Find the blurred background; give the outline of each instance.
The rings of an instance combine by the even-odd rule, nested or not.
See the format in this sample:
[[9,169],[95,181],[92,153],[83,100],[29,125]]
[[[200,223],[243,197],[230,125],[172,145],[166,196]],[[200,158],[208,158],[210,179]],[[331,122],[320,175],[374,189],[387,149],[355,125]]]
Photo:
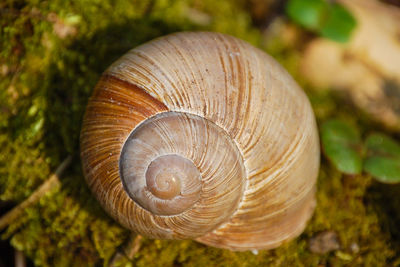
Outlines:
[[[32,1],[2,0],[0,7],[0,266],[260,266],[400,266],[400,0],[287,0],[136,0]],[[272,251],[234,252],[207,247],[193,241],[150,240],[128,232],[106,215],[90,193],[84,181],[79,158],[79,134],[86,103],[101,73],[114,61],[132,48],[159,36],[178,31],[201,31],[224,32],[243,39],[270,54],[287,69],[308,95],[315,112],[320,131],[322,151],[316,210],[304,233],[298,238]]]

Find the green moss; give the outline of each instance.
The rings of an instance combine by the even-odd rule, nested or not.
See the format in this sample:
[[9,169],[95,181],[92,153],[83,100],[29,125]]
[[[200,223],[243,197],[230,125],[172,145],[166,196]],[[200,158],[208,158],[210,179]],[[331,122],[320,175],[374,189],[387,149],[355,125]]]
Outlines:
[[[113,1],[109,0],[63,1],[9,1],[1,3],[0,33],[0,200],[17,203],[29,196],[50,174],[67,154],[72,154],[76,157],[61,181],[61,187],[50,192],[9,226],[2,236],[9,239],[13,246],[23,251],[37,266],[88,266],[108,263],[120,245],[127,241],[128,233],[107,216],[90,193],[84,181],[77,152],[81,122],[87,101],[96,82],[107,66],[131,48],[158,36],[181,30],[207,30],[225,32],[244,39],[257,46],[261,46],[261,33],[252,26],[250,17],[236,1],[194,0],[155,0]],[[400,222],[398,214],[399,189],[394,188],[391,195],[382,195],[388,190],[374,183],[366,176],[344,177],[323,160],[318,187],[318,204],[314,217],[301,237],[272,251],[260,251],[257,256],[248,251],[239,253],[207,247],[193,241],[165,241],[145,239],[130,265],[135,266],[223,266],[315,266],[322,264],[337,266],[348,265],[375,266],[400,263],[399,233],[396,227]],[[342,107],[340,96],[308,90],[309,95],[319,122],[338,114],[356,121],[367,133],[370,122],[361,114],[355,113],[351,106]],[[342,246],[339,252],[323,255],[312,254],[307,247],[309,238],[318,232],[331,229],[338,233]],[[268,49],[301,83],[303,87],[308,88],[296,72],[300,52],[283,47],[277,46],[273,49]],[[355,241],[361,250],[354,254],[350,248]],[[125,266],[129,260],[121,259],[120,265]],[[394,204],[389,206],[382,204],[388,201]]]

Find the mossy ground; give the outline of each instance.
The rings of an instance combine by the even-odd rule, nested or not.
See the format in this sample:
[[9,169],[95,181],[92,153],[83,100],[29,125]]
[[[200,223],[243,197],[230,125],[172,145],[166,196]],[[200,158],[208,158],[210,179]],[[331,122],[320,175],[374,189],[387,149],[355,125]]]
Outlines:
[[[22,251],[38,266],[79,266],[106,265],[122,244],[127,241],[129,234],[105,214],[90,193],[83,179],[78,150],[80,125],[87,101],[98,78],[109,64],[133,47],[161,35],[184,30],[206,30],[223,32],[236,36],[268,51],[282,63],[302,84],[309,95],[319,122],[334,116],[342,117],[359,125],[361,132],[365,134],[378,127],[339,96],[309,88],[295,71],[299,52],[279,47],[279,40],[272,46],[264,43],[260,31],[252,26],[250,17],[238,1],[220,0],[167,0],[103,1],[97,0],[75,1],[7,1],[0,3],[0,186],[0,200],[5,203],[16,205],[27,197],[43,182],[68,154],[74,155],[74,160],[61,180],[61,187],[50,192],[9,226],[1,237],[10,241],[11,245]],[[297,239],[271,251],[260,251],[257,256],[250,252],[234,252],[207,247],[193,241],[165,241],[144,239],[140,249],[131,262],[124,258],[118,263],[122,266],[317,266],[400,266],[400,186],[378,184],[366,175],[344,177],[323,158],[318,185],[317,199],[318,203],[315,213],[304,233]],[[307,241],[317,232],[333,229],[338,234],[342,248],[337,251],[322,255],[310,253]],[[351,248],[355,243],[359,248],[358,252]]]

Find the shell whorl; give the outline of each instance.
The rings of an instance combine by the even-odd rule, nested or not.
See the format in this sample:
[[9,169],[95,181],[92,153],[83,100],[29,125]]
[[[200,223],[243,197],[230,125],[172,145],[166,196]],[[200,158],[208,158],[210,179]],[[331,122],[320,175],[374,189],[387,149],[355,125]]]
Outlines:
[[272,248],[300,234],[313,211],[315,183],[319,167],[319,143],[314,116],[307,97],[283,68],[265,53],[234,37],[216,33],[190,33],[186,32],[165,36],[133,49],[114,63],[102,76],[88,104],[81,135],[81,154],[86,180],[103,207],[124,226],[149,237],[160,238],[192,238],[209,245],[236,250],[263,249]]
[[[120,166],[121,178],[129,195],[141,206],[154,214],[161,215],[176,215],[186,211],[192,221],[199,219],[205,222],[210,215],[213,219],[208,221],[209,225],[217,220],[213,214],[218,214],[219,220],[223,222],[233,213],[244,190],[245,176],[243,160],[237,147],[223,130],[210,121],[195,115],[179,112],[164,112],[156,115],[146,120],[137,127],[128,138],[121,153]],[[153,186],[158,178],[161,182],[159,187],[164,186],[165,190],[160,190]],[[219,179],[219,183],[212,182]]]

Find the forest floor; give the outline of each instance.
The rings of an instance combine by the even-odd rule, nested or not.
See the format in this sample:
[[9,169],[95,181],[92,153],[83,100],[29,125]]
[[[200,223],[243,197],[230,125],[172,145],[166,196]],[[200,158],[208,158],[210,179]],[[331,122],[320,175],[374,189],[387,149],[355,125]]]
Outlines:
[[[22,251],[29,263],[38,266],[95,266],[112,264],[116,266],[400,266],[400,185],[381,184],[367,174],[347,175],[340,172],[322,155],[316,195],[317,203],[315,212],[303,234],[299,237],[273,250],[253,252],[236,252],[208,247],[191,240],[153,240],[133,235],[121,227],[106,214],[91,194],[84,180],[79,155],[79,136],[82,119],[89,96],[101,73],[115,60],[132,48],[156,37],[177,31],[200,30],[223,32],[238,37],[268,52],[288,70],[306,92],[311,102],[319,125],[331,118],[342,118],[356,125],[362,137],[377,130],[396,138],[400,137],[398,129],[382,122],[355,103],[346,91],[318,87],[301,74],[301,66],[307,44],[317,37],[293,24],[283,15],[282,6],[274,6],[275,12],[258,15],[248,4],[257,1],[199,0],[67,1],[11,1],[0,3],[0,207],[1,216],[27,199],[45,183],[65,158],[72,155],[72,161],[51,188],[28,206],[2,230],[0,265],[12,264],[13,251]],[[321,251],[321,246],[327,246],[326,251]]]

